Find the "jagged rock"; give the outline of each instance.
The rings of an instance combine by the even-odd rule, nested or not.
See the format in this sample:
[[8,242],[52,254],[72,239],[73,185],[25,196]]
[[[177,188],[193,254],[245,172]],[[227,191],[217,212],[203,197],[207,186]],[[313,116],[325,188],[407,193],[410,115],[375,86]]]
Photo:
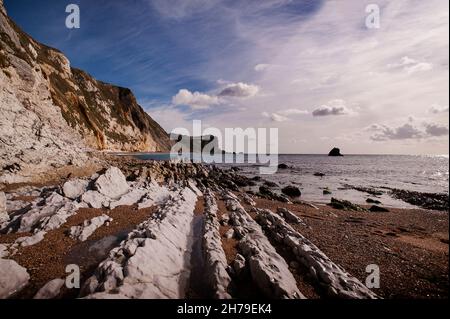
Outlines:
[[304,224],[303,220],[287,209],[285,208],[278,208],[277,213],[281,215],[288,223],[299,224]]
[[288,186],[284,188],[283,187],[282,191],[284,194],[290,197],[299,197],[301,196],[301,192],[299,188],[294,186]]
[[97,191],[106,196],[112,199],[117,199],[126,194],[129,190],[129,186],[127,183],[126,178],[119,168],[115,167],[111,167],[102,175],[96,180],[95,185]]
[[249,267],[252,279],[257,286],[265,293],[268,298],[288,298],[292,299],[305,298],[297,288],[295,279],[289,270],[286,262],[276,251],[270,243],[259,226],[248,214],[236,198],[228,192],[224,192],[223,197],[232,200],[236,201],[235,205],[237,208],[235,212],[231,213],[232,225],[241,225],[234,227],[239,239],[238,248],[240,253],[244,256]]
[[33,299],[41,299],[39,300],[53,299],[57,297],[60,293],[62,288],[65,284],[65,280],[57,278],[49,282],[40,289],[34,297]]
[[233,262],[233,268],[234,272],[238,278],[241,275],[246,267],[246,258],[239,254],[237,254],[235,259]]
[[95,217],[90,220],[85,221],[82,226],[77,226],[71,227],[70,232],[70,236],[73,238],[83,242],[87,240],[96,230],[104,225],[107,225],[114,220],[107,215],[103,214],[102,216]]
[[119,199],[121,200],[111,202],[109,206],[111,210],[112,209],[113,209],[120,206],[130,206],[135,204],[141,201],[143,197],[147,194],[146,190],[142,188],[135,187],[128,193],[124,195]]
[[289,198],[288,198],[284,195],[279,195],[273,192],[266,186],[261,186],[259,189],[259,191],[258,195],[264,198],[275,200],[283,202],[288,203],[290,202]]
[[246,204],[252,206],[256,206],[256,203],[248,194],[244,193],[243,192],[242,197],[243,199]]
[[359,299],[377,298],[376,294],[370,290],[356,278],[352,276],[341,267],[329,259],[320,249],[285,222],[282,218],[268,210],[261,210],[256,219],[259,224],[274,238],[276,238],[282,243],[290,248],[296,257],[296,261],[302,265],[307,269],[310,269],[311,274],[320,284],[326,288],[331,298],[332,297]]
[[16,240],[15,243],[16,244],[22,247],[32,246],[35,245],[43,240],[46,233],[43,231],[41,231],[30,237],[23,237]]
[[26,269],[22,267],[14,261],[10,260],[0,259],[0,299],[5,299],[20,291],[24,287],[27,285],[30,277]]
[[329,156],[333,157],[337,157],[344,156],[341,153],[339,148],[334,148],[330,151]]
[[79,179],[75,179],[67,182],[63,185],[63,188],[64,196],[73,200],[81,196],[86,190],[89,183],[88,181]]
[[220,223],[225,226],[226,225],[228,225],[229,224],[230,218],[228,214],[223,214],[220,219]]
[[385,212],[385,213],[389,212],[389,210],[383,207],[378,206],[376,205],[372,205],[374,206],[370,207],[369,211],[372,212]]
[[230,285],[231,279],[227,271],[227,260],[222,246],[222,242],[220,234],[220,225],[217,216],[218,207],[213,193],[209,190],[207,190],[204,195],[205,199],[205,218],[203,240],[203,245],[205,252],[205,275],[207,279],[207,282],[215,298],[222,299],[230,299],[231,297],[228,291],[228,286]]
[[228,239],[232,239],[233,238],[235,233],[234,229],[230,229],[225,233],[224,237]]
[[110,201],[107,197],[97,191],[87,191],[87,192],[83,194],[81,200],[85,203],[89,205],[90,207],[98,209],[105,207],[109,207]]
[[20,217],[20,226],[17,232],[28,232],[38,225],[43,218],[55,215],[59,210],[67,204],[69,200],[54,192],[45,199],[45,203],[43,206],[37,205],[27,212]]
[[[186,254],[190,254],[190,236],[197,196],[190,188],[186,187],[173,194],[165,205],[147,221],[138,226],[138,228],[128,235],[128,239],[122,242],[120,246],[112,250],[109,257],[99,265],[93,277],[89,278],[82,289],[83,296],[94,299],[125,298],[159,299],[164,298],[180,299],[184,297],[185,287],[183,286],[189,273],[189,269],[185,268]],[[130,242],[134,242],[138,247],[132,257],[128,258],[124,249]],[[158,240],[147,237],[148,231]]]
[[330,205],[328,205],[334,208],[334,209],[350,211],[363,212],[368,211],[362,207],[345,200],[340,200],[333,198],[332,197]]

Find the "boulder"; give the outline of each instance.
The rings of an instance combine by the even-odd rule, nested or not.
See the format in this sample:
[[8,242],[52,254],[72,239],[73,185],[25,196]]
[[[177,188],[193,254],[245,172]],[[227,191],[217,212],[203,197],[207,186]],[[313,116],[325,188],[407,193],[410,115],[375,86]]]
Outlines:
[[299,188],[295,186],[288,186],[282,189],[283,194],[284,194],[291,197],[299,197],[301,196],[301,192]]
[[24,287],[27,285],[30,277],[26,269],[21,266],[14,261],[10,260],[0,259],[0,299],[5,299],[20,291]]
[[65,196],[65,197],[69,198],[73,200],[81,196],[86,190],[89,182],[85,180],[77,179],[66,182],[63,186],[63,192]]
[[112,199],[118,199],[129,191],[129,186],[124,175],[121,170],[115,167],[111,167],[102,175],[95,181],[95,186],[98,192]]
[[40,289],[33,299],[53,299],[57,297],[60,293],[61,292],[61,288],[64,286],[65,282],[63,279],[58,278],[53,280],[49,282]]
[[365,201],[370,204],[374,204],[378,205],[382,204],[381,201],[370,198],[369,198]]
[[287,169],[290,167],[286,164],[279,164],[278,167],[278,169]]
[[339,148],[334,148],[330,151],[329,156],[335,157],[338,157],[343,156],[341,153]]
[[273,188],[279,187],[279,185],[277,183],[269,181],[265,181],[264,184],[265,186]]
[[98,209],[105,207],[109,207],[110,201],[107,197],[97,191],[87,191],[87,192],[83,194],[81,200],[85,203],[89,205],[90,207]]

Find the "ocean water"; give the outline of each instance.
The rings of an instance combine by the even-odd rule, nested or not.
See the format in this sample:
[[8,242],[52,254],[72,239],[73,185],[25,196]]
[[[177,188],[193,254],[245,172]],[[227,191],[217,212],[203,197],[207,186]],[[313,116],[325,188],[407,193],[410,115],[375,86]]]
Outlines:
[[[289,165],[289,169],[279,169],[277,173],[272,175],[260,175],[263,179],[277,183],[282,187],[289,185],[296,185],[301,189],[303,200],[321,203],[328,203],[332,197],[349,200],[356,203],[364,204],[367,198],[375,198],[371,195],[353,189],[349,186],[375,188],[387,193],[377,198],[386,206],[390,207],[413,208],[413,206],[389,196],[386,188],[391,188],[430,193],[449,193],[449,156],[419,156],[397,155],[349,155],[342,157],[330,157],[323,155],[280,155],[277,162]],[[259,164],[245,163],[247,164],[220,164],[219,167],[239,167],[241,174],[250,177],[259,175]],[[157,160],[165,160],[169,159],[169,154],[142,154],[135,156],[142,159]],[[327,187],[333,194],[324,196],[323,191]],[[235,158],[244,159],[244,155],[226,155]],[[326,175],[322,177],[314,176],[315,173],[322,173]]]

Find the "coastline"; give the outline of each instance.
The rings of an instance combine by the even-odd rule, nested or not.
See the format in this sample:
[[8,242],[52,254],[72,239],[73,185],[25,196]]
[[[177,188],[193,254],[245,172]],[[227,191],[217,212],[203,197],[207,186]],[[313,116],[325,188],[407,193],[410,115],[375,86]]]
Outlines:
[[[16,242],[37,235],[47,216],[39,216],[29,231],[18,231],[16,224],[23,225],[23,216],[28,212],[25,207],[40,202],[55,192],[64,195],[64,182],[76,180],[74,176],[67,176],[58,183],[15,189],[7,190],[8,213],[16,222],[7,227],[9,234],[0,234],[0,247],[5,246],[9,256],[3,256],[28,270],[30,277],[23,289],[11,295],[12,298],[32,298],[48,281],[65,277],[65,266],[69,261],[80,260],[82,270],[82,287],[93,286],[87,283],[99,280],[95,274],[102,272],[102,262],[115,255],[107,251],[128,251],[133,232],[147,224],[162,209],[168,205],[162,194],[188,192],[192,198],[192,204],[184,196],[174,202],[174,208],[184,202],[187,210],[181,216],[174,210],[174,218],[186,218],[192,222],[194,215],[206,220],[211,219],[213,228],[208,228],[212,235],[206,235],[207,226],[203,226],[203,253],[224,251],[218,255],[212,254],[212,260],[221,260],[221,269],[209,269],[210,286],[213,291],[208,297],[233,298],[250,298],[254,295],[242,288],[244,282],[255,288],[261,296],[278,299],[282,295],[268,293],[264,286],[269,284],[255,274],[262,272],[289,284],[295,278],[295,287],[282,291],[292,297],[298,297],[297,290],[306,298],[337,298],[340,286],[331,288],[334,276],[343,276],[340,272],[325,272],[325,282],[312,275],[309,268],[296,259],[288,245],[276,241],[271,232],[264,228],[257,216],[264,216],[268,208],[274,216],[284,216],[276,213],[284,207],[298,219],[287,219],[282,225],[304,236],[328,258],[328,262],[335,263],[358,282],[363,283],[367,277],[366,266],[377,263],[381,271],[381,288],[372,291],[379,298],[448,298],[448,213],[418,209],[391,209],[387,212],[369,212],[370,204],[361,211],[338,209],[323,204],[305,202],[293,199],[288,202],[283,198],[276,199],[244,192],[242,185],[250,180],[232,169],[226,170],[197,164],[142,161],[128,157],[105,155],[103,159],[103,169],[99,169],[100,177],[108,167],[118,167],[124,174],[130,186],[128,197],[109,207],[94,208],[90,205],[75,209],[65,222],[44,234],[44,238],[31,246],[22,246]],[[252,269],[253,256],[245,254],[246,237],[244,229],[255,229],[269,243],[259,248],[277,255],[284,272],[272,273],[266,268]],[[110,216],[113,220],[109,225],[98,225],[87,242],[81,242],[68,236],[70,229],[102,215]],[[101,289],[91,289],[90,293],[62,288],[53,298],[108,297]],[[179,243],[190,257],[193,235],[188,228],[183,234],[165,233],[164,237],[186,238]],[[133,295],[133,287],[124,288],[118,281],[119,298],[142,297],[168,298],[165,294]],[[146,208],[142,207],[142,197],[134,196],[137,189],[152,194],[148,199],[163,197],[161,204],[153,199]],[[107,247],[95,258],[89,258],[92,246]],[[212,237],[221,247],[210,248]],[[270,259],[261,259],[259,264],[272,263]],[[188,293],[189,287],[185,289],[188,297],[195,298],[195,293]],[[186,271],[190,272],[190,266],[177,265]],[[365,296],[361,291],[354,292],[354,296]],[[93,181],[90,171],[86,176]],[[150,291],[161,291],[159,286]],[[184,282],[181,278],[172,284]],[[182,298],[186,295],[174,295]],[[202,195],[196,194],[201,189]]]

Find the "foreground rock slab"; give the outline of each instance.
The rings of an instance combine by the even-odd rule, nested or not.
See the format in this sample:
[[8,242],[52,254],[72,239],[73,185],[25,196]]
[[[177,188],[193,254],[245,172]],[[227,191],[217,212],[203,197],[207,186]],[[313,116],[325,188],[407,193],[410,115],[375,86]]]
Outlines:
[[279,216],[268,210],[260,210],[256,219],[261,226],[277,241],[290,247],[297,261],[309,270],[311,275],[316,279],[319,285],[325,288],[329,297],[352,299],[374,299],[378,297],[356,278],[352,276],[339,266],[332,261],[316,246],[302,235],[296,231]]
[[230,221],[237,235],[241,239],[238,244],[239,251],[245,258],[249,266],[251,275],[253,281],[268,298],[281,299],[304,299],[305,297],[298,289],[296,285],[296,280],[290,271],[287,263],[276,251],[264,234],[261,228],[244,209],[235,195],[225,190],[222,197],[226,202],[227,207],[231,208]]
[[22,267],[14,261],[10,260],[0,259],[0,299],[5,299],[20,291],[22,288],[26,286],[30,278],[30,277],[26,269]]
[[101,263],[92,277],[87,280],[82,289],[81,295],[93,299],[135,299],[139,298],[148,299],[179,299],[185,297],[186,285],[189,275],[189,264],[187,256],[190,256],[190,236],[197,196],[195,192],[187,186],[176,193],[147,221],[138,226],[138,228],[128,235],[128,239],[122,242],[120,246],[110,251],[110,257]]

